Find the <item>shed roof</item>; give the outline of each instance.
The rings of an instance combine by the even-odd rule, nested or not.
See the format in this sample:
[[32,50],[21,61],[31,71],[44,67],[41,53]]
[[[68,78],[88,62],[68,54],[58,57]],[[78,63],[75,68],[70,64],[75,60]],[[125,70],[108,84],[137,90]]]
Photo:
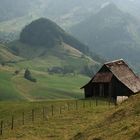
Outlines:
[[107,83],[111,81],[113,74],[110,72],[104,72],[100,73],[97,73],[92,80],[93,83]]
[[117,60],[103,64],[113,73],[113,75],[120,81],[133,92],[136,93],[140,91],[140,81],[139,77],[137,77],[134,73],[124,61],[123,59],[119,59],[121,60]]

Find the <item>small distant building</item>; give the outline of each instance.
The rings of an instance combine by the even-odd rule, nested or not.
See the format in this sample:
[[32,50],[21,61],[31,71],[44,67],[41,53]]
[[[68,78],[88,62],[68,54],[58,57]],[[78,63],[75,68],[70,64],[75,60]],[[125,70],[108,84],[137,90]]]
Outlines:
[[140,81],[139,77],[134,74],[134,73],[129,67],[123,60],[124,59],[119,59],[121,60],[116,60],[111,62],[105,63],[102,67],[89,82],[84,86],[80,89],[84,89],[85,94],[85,98],[98,97],[112,98],[116,100],[117,100],[117,97],[125,96],[128,97],[132,95],[136,94],[140,92]]

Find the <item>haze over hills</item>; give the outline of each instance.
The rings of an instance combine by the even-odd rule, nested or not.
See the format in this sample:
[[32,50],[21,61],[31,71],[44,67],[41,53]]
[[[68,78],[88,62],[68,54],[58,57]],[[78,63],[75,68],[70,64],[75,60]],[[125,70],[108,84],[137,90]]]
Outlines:
[[138,0],[116,0],[118,1],[114,0],[112,1],[122,10],[129,13],[134,16],[140,20],[140,14],[139,16],[140,8],[140,1]]
[[[102,0],[94,0],[95,2],[93,3],[94,2],[91,3],[90,1],[85,3],[85,1],[77,0],[78,1],[73,0],[67,1],[61,0],[63,1],[55,0],[56,1],[50,0],[43,0],[27,1],[23,2],[17,1],[16,5],[14,6],[13,7],[13,2],[9,0],[5,0],[7,1],[2,1],[0,7],[1,11],[0,13],[2,13],[0,17],[1,20],[0,25],[1,36],[2,38],[2,34],[6,35],[9,33],[19,33],[24,26],[33,20],[43,16],[48,18],[51,19],[56,22],[60,25],[66,28],[67,28],[76,23],[78,23],[93,12],[93,11],[97,11],[99,3],[101,4],[104,1]],[[92,7],[97,10],[95,10],[91,9],[91,5],[95,7]],[[11,39],[13,38],[10,35]],[[95,4],[96,1],[97,4]],[[14,8],[17,7],[16,9]],[[105,1],[107,0],[103,0]]]
[[64,21],[66,17],[67,18],[71,18],[76,17],[75,19],[79,20],[81,18],[82,20],[82,17],[85,18],[84,16],[89,15],[89,13],[93,13],[92,14],[98,11],[103,7],[112,2],[116,4],[125,11],[127,11],[133,14],[133,15],[137,14],[140,6],[139,5],[139,0],[122,0],[124,1],[118,0],[119,1],[111,0],[86,0],[88,1],[81,0],[73,1],[75,0],[70,0],[66,1],[62,0],[61,1],[57,0],[53,1],[55,0],[33,0],[29,1],[25,0],[24,2],[22,1],[14,0],[14,4],[12,1],[8,0],[3,0],[5,1],[1,1],[0,12],[1,13],[0,17],[0,21],[6,21],[15,18],[25,16],[29,14],[43,14],[50,18],[63,18]]
[[[24,46],[28,45],[30,49],[31,48],[35,48],[39,49],[42,48],[46,49],[46,50],[44,53],[44,55],[48,48],[48,50],[54,49],[54,48],[59,51],[60,48],[63,47],[68,46],[80,52],[81,52],[81,55],[88,55],[95,59],[95,60],[100,61],[101,59],[94,53],[90,53],[89,48],[85,45],[67,33],[55,23],[52,21],[48,19],[42,18],[39,19],[32,22],[23,29],[20,35],[20,38],[18,42],[24,45]],[[19,47],[15,47],[13,42],[10,48],[17,54],[15,55],[19,55],[20,45]]]
[[71,31],[73,35],[85,43],[90,47],[90,49],[95,51],[102,56],[109,59],[115,59],[122,58],[126,60],[131,64],[132,64],[139,69],[139,64],[140,44],[140,25],[138,20],[132,16],[127,13],[123,12],[119,9],[113,4],[109,4],[109,5],[105,7],[100,11],[98,13],[91,16],[84,21],[71,28]]
[[67,30],[72,26],[84,20],[91,15],[96,13],[111,2],[116,4],[120,9],[133,15],[140,19],[139,12],[140,7],[139,0],[132,0],[134,1],[128,0],[99,0],[86,0],[88,1],[82,0],[67,0],[69,1],[61,0],[33,0],[29,1],[25,0],[24,2],[16,0],[14,0],[14,5],[12,0],[3,0],[1,1],[0,10],[0,37],[4,40],[13,40],[17,38],[18,38],[20,32],[23,27],[28,24],[32,21],[39,18],[40,17],[46,17],[54,21],[61,26]]

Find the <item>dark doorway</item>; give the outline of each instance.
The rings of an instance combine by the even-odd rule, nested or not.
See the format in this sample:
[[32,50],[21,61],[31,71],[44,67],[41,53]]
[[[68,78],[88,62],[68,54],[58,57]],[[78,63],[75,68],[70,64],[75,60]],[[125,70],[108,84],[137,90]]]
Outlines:
[[96,84],[94,87],[94,96],[99,97],[105,97],[105,98],[109,97],[109,83],[99,83],[101,84],[97,83]]

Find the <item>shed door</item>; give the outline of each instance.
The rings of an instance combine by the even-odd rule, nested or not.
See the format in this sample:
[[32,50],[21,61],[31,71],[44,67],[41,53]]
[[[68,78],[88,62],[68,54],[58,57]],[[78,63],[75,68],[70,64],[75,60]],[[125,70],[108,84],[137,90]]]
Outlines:
[[99,94],[97,94],[101,97],[108,97],[109,95],[109,83],[102,83],[104,84],[100,84],[99,89]]
[[104,84],[100,84],[99,87],[99,95],[100,97],[104,97]]

